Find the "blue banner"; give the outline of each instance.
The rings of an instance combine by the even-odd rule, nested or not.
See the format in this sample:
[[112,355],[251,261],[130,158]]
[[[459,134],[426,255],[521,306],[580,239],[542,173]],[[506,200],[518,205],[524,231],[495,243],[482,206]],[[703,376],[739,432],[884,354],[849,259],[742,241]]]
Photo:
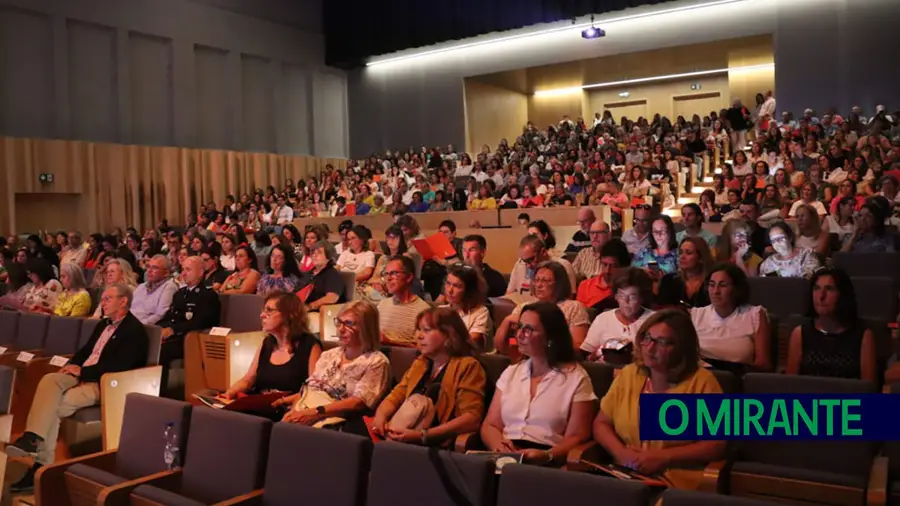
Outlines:
[[788,440],[818,440],[851,439],[884,441],[900,439],[900,395],[876,394],[778,394],[756,395],[642,394],[640,398],[640,438],[645,441],[664,440],[730,440],[753,439]]

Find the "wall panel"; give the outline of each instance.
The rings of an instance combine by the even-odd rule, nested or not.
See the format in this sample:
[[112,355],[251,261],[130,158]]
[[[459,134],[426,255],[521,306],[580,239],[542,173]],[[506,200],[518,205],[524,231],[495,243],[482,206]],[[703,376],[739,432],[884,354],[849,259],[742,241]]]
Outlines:
[[71,122],[71,135],[80,139],[111,142],[119,140],[117,91],[118,93],[118,76],[116,46],[116,29],[69,19],[67,26],[69,103]]
[[173,60],[171,39],[163,38],[132,32],[128,37],[131,114],[131,132],[130,141],[138,144],[161,145],[172,145],[174,141],[173,98],[174,91],[172,70]]
[[284,64],[281,69],[282,75],[280,93],[278,98],[280,105],[276,110],[278,129],[279,152],[286,153],[310,153],[312,148],[310,137],[312,130],[306,120],[312,112],[310,101],[312,91],[309,80],[309,73],[300,66]]
[[[348,116],[346,88],[346,77],[340,73],[321,72],[315,75],[313,81],[313,95],[314,99],[313,114],[315,129],[314,140],[315,144],[314,151],[318,156],[337,156],[348,151],[348,141],[344,127]],[[415,97],[407,97],[413,103],[410,113],[415,114]],[[401,117],[394,120],[402,121]]]
[[0,5],[0,80],[0,134],[37,135],[56,136],[55,115],[55,101],[53,63],[53,37],[52,18],[35,12],[11,8]]
[[275,151],[275,129],[273,76],[270,70],[268,60],[248,55],[241,55],[242,108],[244,148],[253,151]]
[[494,86],[484,84],[469,80],[466,84],[466,116],[467,126],[468,152],[479,152],[482,145],[486,144],[495,150],[501,138],[506,138],[511,145],[515,142],[515,138],[521,134],[521,126],[527,122],[528,116],[528,99],[524,94]]
[[228,76],[228,52],[219,49],[202,46],[194,46],[195,68],[197,127],[198,146],[205,148],[232,148],[231,121],[234,105],[229,99],[230,88]]

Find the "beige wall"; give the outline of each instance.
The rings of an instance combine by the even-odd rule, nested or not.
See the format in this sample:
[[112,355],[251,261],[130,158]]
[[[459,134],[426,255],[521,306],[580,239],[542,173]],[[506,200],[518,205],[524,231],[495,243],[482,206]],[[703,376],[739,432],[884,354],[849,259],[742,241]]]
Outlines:
[[[673,119],[677,116],[674,104],[676,97],[683,99],[693,96],[704,96],[714,93],[720,93],[717,99],[699,101],[696,107],[688,107],[692,114],[706,115],[712,110],[719,110],[727,105],[729,93],[729,81],[726,75],[708,77],[690,78],[682,80],[611,88],[604,88],[588,91],[590,108],[584,112],[585,117],[592,117],[595,112],[602,112],[609,109],[618,123],[624,109],[631,120],[637,117],[631,114],[640,108],[635,106],[624,108],[607,106],[646,101],[646,114],[649,118],[658,113]],[[700,84],[701,90],[691,90],[691,85],[695,83]],[[618,96],[623,92],[628,92],[629,96],[625,98]],[[715,109],[708,108],[711,102],[717,103]]]
[[582,91],[579,91],[574,93],[554,96],[540,96],[530,95],[528,98],[528,120],[533,122],[538,128],[545,129],[549,124],[557,125],[564,115],[568,115],[573,121],[584,114],[584,105],[586,93]]
[[499,87],[474,81],[465,81],[465,106],[467,137],[467,150],[471,153],[480,152],[482,146],[486,144],[495,149],[500,140],[506,138],[511,145],[517,136],[521,134],[521,128],[527,122],[528,114],[528,100],[525,94]]

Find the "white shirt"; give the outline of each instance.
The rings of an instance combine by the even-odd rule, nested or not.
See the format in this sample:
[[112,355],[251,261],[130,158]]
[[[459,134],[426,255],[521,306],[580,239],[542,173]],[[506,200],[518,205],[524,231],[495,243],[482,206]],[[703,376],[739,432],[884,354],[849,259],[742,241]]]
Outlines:
[[535,443],[552,446],[561,442],[564,437],[571,409],[573,403],[597,400],[590,379],[586,371],[578,364],[570,365],[565,371],[551,370],[541,380],[536,389],[535,397],[530,398],[531,359],[506,368],[497,382],[496,387],[502,394],[500,411],[504,426],[503,435],[507,440],[527,440]]
[[[488,329],[491,322],[490,313],[486,306],[482,305],[473,309],[467,313],[463,312],[460,308],[457,312],[463,321],[470,336],[473,334],[480,334],[484,336],[488,336]],[[448,304],[441,307],[450,307]]]
[[606,344],[623,343],[633,342],[635,336],[640,328],[648,317],[654,313],[647,308],[634,323],[627,325],[623,324],[616,316],[616,309],[612,309],[602,313],[595,318],[588,331],[586,339],[581,345],[581,349],[590,353],[594,352],[598,349],[605,347]]
[[371,251],[365,251],[358,253],[354,253],[349,249],[341,251],[336,264],[342,271],[349,271],[358,274],[367,268],[375,268],[375,254]]
[[693,323],[697,331],[702,355],[715,359],[741,363],[752,363],[754,359],[754,337],[759,326],[764,310],[761,306],[744,305],[737,308],[731,314],[724,318],[720,317],[712,305],[690,309]]
[[792,205],[789,211],[789,216],[794,217],[798,208],[803,205],[809,205],[815,209],[816,213],[820,216],[824,216],[828,214],[823,204],[816,200],[806,203],[801,200],[796,200]]

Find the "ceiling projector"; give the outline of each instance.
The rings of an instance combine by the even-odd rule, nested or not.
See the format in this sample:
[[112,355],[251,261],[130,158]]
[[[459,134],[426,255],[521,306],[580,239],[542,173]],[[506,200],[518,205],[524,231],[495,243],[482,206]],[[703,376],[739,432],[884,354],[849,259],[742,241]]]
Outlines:
[[582,38],[587,39],[595,39],[603,37],[606,35],[606,32],[602,29],[591,26],[581,32]]

